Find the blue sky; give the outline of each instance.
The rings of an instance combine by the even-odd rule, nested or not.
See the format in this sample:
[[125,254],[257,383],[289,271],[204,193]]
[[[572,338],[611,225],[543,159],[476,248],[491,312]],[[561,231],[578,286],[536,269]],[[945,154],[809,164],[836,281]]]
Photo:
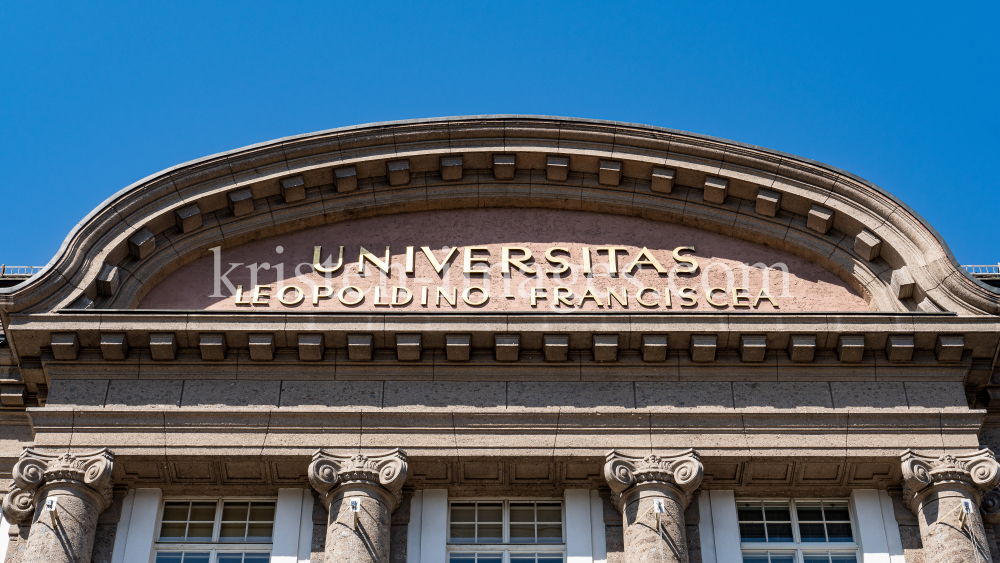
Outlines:
[[997,153],[1000,146],[998,3],[862,2],[813,3],[599,2],[568,3],[404,2],[202,2],[2,2],[0,11],[0,263],[39,266],[49,261],[72,226],[109,195],[138,179],[184,161],[279,137],[367,122],[437,116],[498,113],[546,114],[637,122],[717,136],[789,152],[840,167],[876,183],[901,198],[938,229],[963,264],[1000,263]]

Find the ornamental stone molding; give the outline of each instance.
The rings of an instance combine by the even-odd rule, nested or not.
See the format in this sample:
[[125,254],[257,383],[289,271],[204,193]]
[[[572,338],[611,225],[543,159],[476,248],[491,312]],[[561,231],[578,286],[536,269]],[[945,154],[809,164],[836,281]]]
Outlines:
[[407,478],[408,467],[405,452],[398,448],[387,452],[369,455],[358,453],[345,455],[332,453],[325,450],[320,450],[316,452],[308,469],[308,476],[310,483],[320,494],[325,503],[329,505],[329,500],[339,487],[347,485],[361,485],[385,490],[392,500],[391,505],[393,511],[401,499],[401,490]]
[[904,497],[907,503],[915,513],[918,509],[918,504],[923,496],[937,487],[948,486],[963,486],[970,491],[976,504],[980,505],[982,494],[1000,485],[1000,466],[989,449],[985,448],[976,452],[959,455],[948,454],[940,456],[922,455],[911,450],[904,452],[902,459],[902,465],[904,485]]
[[633,488],[640,488],[648,486],[669,486],[680,491],[684,506],[690,501],[691,493],[700,486],[704,473],[704,467],[698,456],[692,448],[671,456],[661,456],[653,453],[643,457],[621,454],[613,450],[607,454],[604,469],[604,476],[612,492],[612,499],[618,509],[622,510],[625,497]]
[[100,512],[112,504],[112,484],[113,454],[107,449],[84,453],[47,454],[28,447],[22,453],[19,460],[13,467],[13,485],[3,502],[3,514],[8,521],[25,526],[30,523],[37,507],[37,503],[47,489],[58,486],[67,488],[88,498]]

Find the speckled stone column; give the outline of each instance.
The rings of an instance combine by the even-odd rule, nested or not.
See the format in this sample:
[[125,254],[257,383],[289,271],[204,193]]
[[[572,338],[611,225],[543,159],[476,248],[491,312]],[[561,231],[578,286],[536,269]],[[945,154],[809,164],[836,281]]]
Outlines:
[[[364,454],[338,455],[321,450],[314,454],[309,470],[310,483],[320,493],[322,501],[329,511],[325,551],[325,563],[388,563],[390,554],[390,535],[391,515],[399,503],[408,468],[405,453],[399,449],[370,456]],[[355,526],[355,514],[351,509],[351,500],[359,500],[360,508]]]
[[[643,458],[626,456],[613,451],[608,454],[604,470],[604,476],[613,492],[612,500],[623,516],[624,542],[624,561],[631,563],[645,562],[656,563],[688,563],[684,513],[692,493],[701,483],[703,476],[703,466],[693,449],[671,456],[649,455]],[[657,498],[663,501],[665,513],[657,513],[654,508]]]
[[[29,448],[24,451],[13,469],[14,486],[4,499],[3,506],[4,517],[11,522],[23,525],[30,524],[27,545],[22,559],[22,563],[90,563],[92,554],[98,517],[111,503],[113,456],[108,449],[82,454],[45,454]],[[55,512],[44,509],[48,500],[55,500]]]
[[[904,484],[904,495],[909,506],[918,518],[923,547],[923,563],[976,563],[991,560],[982,518],[978,509],[984,492],[1000,485],[1000,467],[990,450],[984,449],[967,455],[924,456],[912,451],[905,452],[902,457]],[[961,505],[966,500],[971,502],[974,509],[966,515]]]

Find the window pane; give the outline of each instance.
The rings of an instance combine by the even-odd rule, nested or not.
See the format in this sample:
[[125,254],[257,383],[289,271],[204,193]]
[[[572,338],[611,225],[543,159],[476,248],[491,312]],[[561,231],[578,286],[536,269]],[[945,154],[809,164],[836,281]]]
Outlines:
[[186,523],[164,523],[161,528],[159,541],[183,541],[185,537]]
[[783,553],[779,554],[771,553],[770,555],[771,559],[771,563],[795,563],[793,553]]
[[779,504],[769,503],[764,504],[765,517],[768,522],[791,522],[790,506],[786,503]]
[[501,554],[494,554],[490,553],[486,554],[480,553],[478,556],[478,563],[501,563],[503,558]]
[[563,563],[564,559],[562,555],[556,554],[539,554],[538,563]]
[[232,542],[236,541],[241,542],[244,540],[246,533],[246,525],[243,521],[236,523],[222,523],[220,531],[220,537],[219,541],[224,542]]
[[859,563],[855,554],[831,554],[831,561],[834,563]]
[[845,504],[839,503],[832,505],[828,503],[824,503],[824,508],[825,516],[827,521],[849,521],[850,517],[848,508]]
[[804,554],[803,559],[805,563],[829,563],[829,556],[826,554]]
[[743,553],[743,563],[768,563],[768,557],[766,553],[761,554],[757,553],[753,554],[749,553]]
[[789,542],[794,541],[792,533],[792,527],[790,523],[780,523],[774,524],[768,523],[767,526],[768,542]]
[[475,554],[459,553],[452,553],[449,558],[450,563],[475,563]]
[[207,552],[184,552],[183,563],[209,563],[210,554]]
[[762,542],[766,541],[765,531],[763,523],[740,523],[739,526],[742,541],[749,542]]
[[219,553],[217,559],[217,563],[242,563],[243,559],[243,553]]
[[238,521],[245,522],[247,519],[247,515],[250,502],[226,502],[223,507],[222,520],[225,521]]
[[827,523],[827,530],[830,542],[848,542],[853,541],[853,536],[850,523]]
[[738,511],[738,521],[763,521],[763,512],[760,503],[737,503]]
[[475,540],[475,524],[452,524],[451,529],[451,541],[455,543],[473,543]]
[[213,501],[214,502],[192,502],[190,521],[214,522],[215,520],[217,503]]
[[477,543],[498,543],[502,542],[502,524],[489,524],[485,525],[481,524],[478,527]]
[[535,543],[535,528],[534,524],[510,524],[510,542],[516,544]]
[[478,521],[481,523],[485,522],[496,523],[501,523],[503,520],[503,511],[502,504],[478,504]]
[[249,542],[272,542],[272,533],[273,523],[252,523],[248,525],[247,540]]
[[185,521],[187,520],[190,503],[186,502],[166,502],[164,508],[163,517],[163,521]]
[[559,524],[539,524],[537,528],[538,543],[562,543],[562,526]]
[[205,523],[191,523],[188,527],[187,539],[190,541],[212,541],[212,536],[214,524],[210,522]]
[[270,554],[263,552],[256,552],[252,553],[245,553],[243,563],[268,563],[270,560]]
[[264,503],[260,502],[252,502],[250,509],[249,520],[254,521],[274,521],[275,506],[275,502],[268,502]]
[[535,521],[535,511],[534,506],[530,505],[526,506],[522,505],[517,505],[511,504],[510,509],[510,522],[526,523]]
[[819,503],[809,503],[809,504],[797,502],[797,515],[800,522],[823,522],[823,514]]
[[823,523],[800,523],[799,528],[802,542],[827,542]]
[[539,503],[537,509],[537,514],[538,522],[562,522],[562,513],[561,506],[557,504],[547,504]]
[[451,518],[452,522],[461,522],[463,523],[475,521],[475,506],[472,504],[453,504],[451,507]]
[[536,563],[535,554],[516,554],[512,553],[510,557],[510,563]]
[[159,552],[156,556],[155,563],[182,563],[182,553],[178,552]]

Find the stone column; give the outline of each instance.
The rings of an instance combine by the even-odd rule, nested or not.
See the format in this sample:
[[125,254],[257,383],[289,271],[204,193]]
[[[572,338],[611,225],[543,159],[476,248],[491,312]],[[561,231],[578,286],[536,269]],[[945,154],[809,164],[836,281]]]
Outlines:
[[[13,470],[13,487],[3,500],[3,513],[8,521],[22,525],[31,524],[23,559],[22,563],[90,563],[92,554],[98,517],[111,503],[113,456],[108,449],[80,454],[47,454],[28,448],[21,455]],[[47,501],[55,501],[55,510],[46,509]]]
[[[964,455],[925,456],[909,450],[902,455],[902,466],[904,482],[904,496],[910,508],[917,516],[922,539],[924,563],[978,563],[991,561],[990,551],[987,545],[985,531],[979,508],[983,493],[1000,485],[1000,467],[989,448]],[[974,509],[967,515],[961,504],[967,500]]]
[[[315,455],[309,469],[310,484],[320,493],[322,501],[329,511],[325,550],[325,563],[388,563],[390,554],[390,516],[401,500],[401,489],[407,476],[407,465],[405,453],[398,449],[375,455],[356,454],[350,455],[336,455],[320,449]],[[359,501],[360,511],[352,512],[351,501]]]
[[[693,449],[671,456],[649,455],[641,458],[624,455],[614,451],[607,454],[604,476],[613,492],[612,499],[616,507],[623,515],[624,543],[624,561],[632,562],[647,561],[653,563],[688,563],[684,515],[692,493],[701,483],[703,476],[703,466]],[[658,513],[655,508],[658,500],[662,501],[665,513]]]

